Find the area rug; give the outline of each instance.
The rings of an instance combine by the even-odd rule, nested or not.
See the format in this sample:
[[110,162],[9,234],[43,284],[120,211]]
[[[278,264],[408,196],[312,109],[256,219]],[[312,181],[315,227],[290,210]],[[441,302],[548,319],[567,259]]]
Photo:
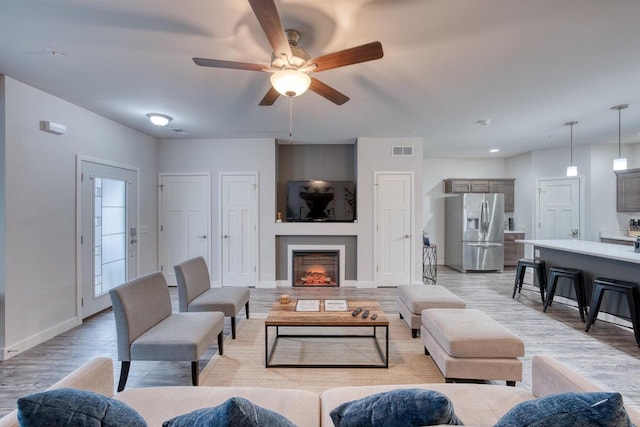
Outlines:
[[[265,368],[264,327],[265,314],[252,314],[252,319],[239,321],[236,340],[226,339],[224,343],[224,353],[222,357],[216,353],[200,374],[200,384],[204,386],[263,386],[283,388],[296,388],[319,392],[333,387],[390,384],[443,383],[444,379],[430,357],[425,355],[421,340],[411,338],[411,333],[406,324],[398,318],[390,319],[389,368]],[[341,350],[327,344],[320,355],[316,354],[315,357],[332,359],[336,355],[336,351],[350,351],[357,355],[360,349],[349,348]],[[290,348],[296,350],[295,343],[289,343]]]

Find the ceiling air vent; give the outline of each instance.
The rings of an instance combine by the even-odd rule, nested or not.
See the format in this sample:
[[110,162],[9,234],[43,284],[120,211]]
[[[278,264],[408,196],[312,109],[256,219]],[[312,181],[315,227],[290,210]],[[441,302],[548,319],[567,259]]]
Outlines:
[[177,133],[187,133],[184,129],[178,128],[172,128],[171,130]]
[[393,146],[392,149],[392,156],[413,156],[413,146]]

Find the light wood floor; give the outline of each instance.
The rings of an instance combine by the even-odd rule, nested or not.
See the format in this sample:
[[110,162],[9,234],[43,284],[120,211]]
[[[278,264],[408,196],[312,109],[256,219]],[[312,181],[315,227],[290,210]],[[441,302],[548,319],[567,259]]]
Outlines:
[[[530,363],[533,355],[544,353],[552,355],[594,381],[620,392],[628,404],[640,409],[640,384],[636,379],[640,370],[640,348],[636,345],[632,330],[598,321],[587,334],[575,308],[555,302],[544,314],[539,295],[533,286],[526,285],[522,292],[512,299],[514,270],[507,270],[503,273],[461,273],[439,266],[438,284],[445,286],[465,300],[468,307],[480,309],[517,334],[525,341],[524,378],[516,387],[531,388]],[[114,318],[110,309],[87,319],[82,325],[12,358],[0,363],[0,417],[14,409],[16,399],[23,395],[46,388],[83,363],[97,356],[111,357],[115,362],[115,379],[120,374],[116,351]],[[351,297],[378,299],[386,315],[397,315],[396,300],[397,288],[358,289],[352,288],[297,288],[255,289],[251,288],[250,313],[267,313],[279,294],[289,293],[294,297],[318,298]],[[186,362],[132,362],[127,388],[163,385],[190,385],[190,364]],[[201,359],[201,369],[218,349],[212,345]],[[238,329],[242,334],[243,311],[238,317]],[[177,306],[176,288],[171,288],[172,298]],[[225,325],[225,335],[231,334],[228,318]]]

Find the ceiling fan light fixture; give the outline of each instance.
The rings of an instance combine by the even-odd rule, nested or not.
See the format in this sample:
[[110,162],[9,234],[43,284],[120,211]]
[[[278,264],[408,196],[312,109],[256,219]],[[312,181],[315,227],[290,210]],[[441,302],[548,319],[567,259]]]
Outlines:
[[160,127],[165,126],[173,119],[169,116],[164,114],[156,113],[148,113],[147,116],[153,125],[160,126]]
[[270,80],[273,87],[282,95],[290,97],[296,97],[304,93],[309,87],[311,83],[311,78],[306,73],[293,69],[285,69],[276,72],[271,76]]

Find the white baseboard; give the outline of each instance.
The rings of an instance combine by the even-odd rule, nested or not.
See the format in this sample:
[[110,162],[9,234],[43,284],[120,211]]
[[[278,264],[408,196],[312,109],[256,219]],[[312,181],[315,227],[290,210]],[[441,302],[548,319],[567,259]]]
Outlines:
[[371,281],[357,281],[356,287],[359,288],[377,288],[377,286],[375,282]]
[[2,360],[6,360],[19,354],[58,335],[75,327],[79,324],[77,316],[65,321],[38,333],[19,342],[3,348],[1,350]]
[[283,281],[260,281],[256,287],[259,288],[273,288],[282,287],[281,282]]

